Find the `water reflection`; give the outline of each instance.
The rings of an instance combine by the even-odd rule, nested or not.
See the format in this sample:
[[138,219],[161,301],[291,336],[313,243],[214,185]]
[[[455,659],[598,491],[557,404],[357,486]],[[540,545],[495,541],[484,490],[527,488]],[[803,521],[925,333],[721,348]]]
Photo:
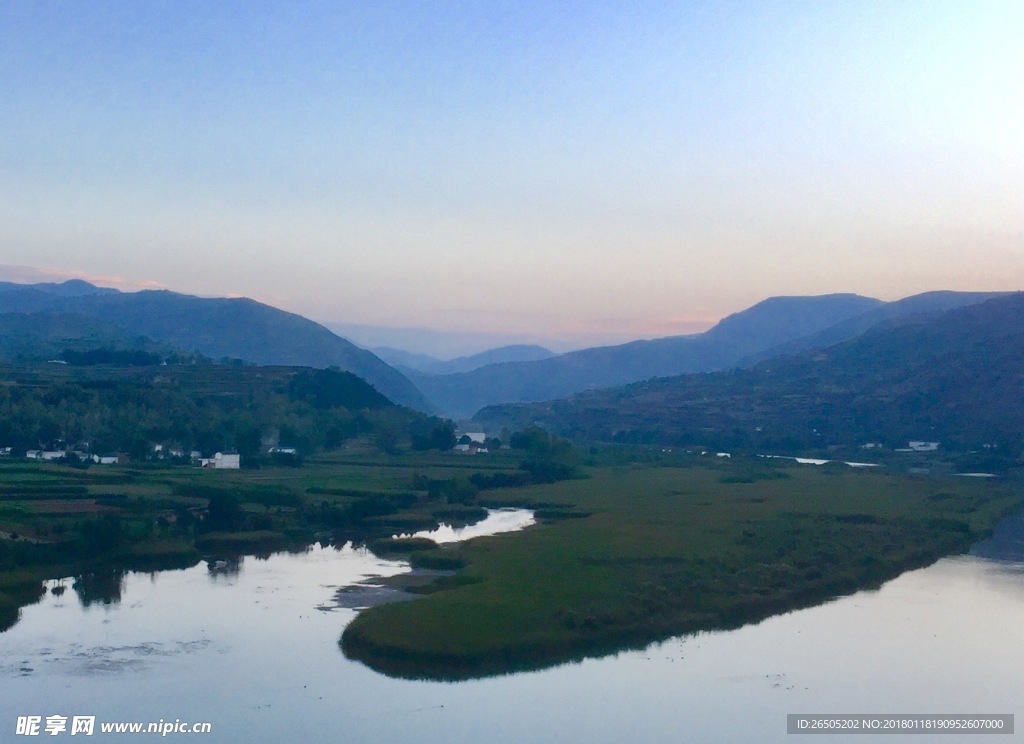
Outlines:
[[[120,603],[126,586],[126,570],[113,570],[92,572],[75,577],[73,587],[83,608],[88,608],[94,604],[100,604],[108,606]],[[59,594],[55,590],[53,594]]]
[[520,530],[535,524],[536,520],[532,511],[522,509],[507,508],[503,509],[489,509],[487,518],[477,523],[457,528],[447,524],[442,524],[432,530],[425,530],[410,534],[394,535],[395,539],[413,537],[430,539],[439,544],[463,541],[482,536],[491,535]]
[[839,462],[853,468],[867,468],[882,467],[877,463],[871,463],[847,461],[839,461],[827,459],[773,455],[758,455],[759,457],[767,459],[779,459],[795,461],[799,464],[823,465],[831,463]]
[[244,561],[244,557],[240,556],[234,556],[221,559],[206,559],[207,570],[211,580],[215,581],[226,578],[235,578],[241,572]]
[[[315,546],[303,552],[245,561],[229,581],[218,580],[207,563],[181,570],[91,579],[90,603],[103,602],[97,584],[107,584],[107,612],[88,612],[80,598],[85,576],[75,580],[78,599],[53,594],[54,581],[38,604],[23,608],[24,620],[0,637],[0,730],[11,731],[18,715],[96,715],[98,721],[180,719],[213,722],[214,732],[201,738],[210,744],[337,741],[341,726],[346,740],[397,744],[431,742],[508,744],[541,741],[586,741],[597,744],[637,741],[671,744],[688,741],[788,743],[787,712],[1023,712],[1024,678],[1020,673],[1020,649],[1024,647],[1024,564],[1019,560],[1024,513],[966,556],[942,560],[927,569],[909,572],[875,591],[863,592],[732,631],[694,634],[633,651],[542,671],[453,684],[392,680],[344,659],[336,642],[355,611],[331,603],[334,592],[365,580],[405,573],[407,566],[353,546]],[[944,735],[943,744],[967,743],[977,737]],[[96,733],[95,740],[116,742],[124,738]]]

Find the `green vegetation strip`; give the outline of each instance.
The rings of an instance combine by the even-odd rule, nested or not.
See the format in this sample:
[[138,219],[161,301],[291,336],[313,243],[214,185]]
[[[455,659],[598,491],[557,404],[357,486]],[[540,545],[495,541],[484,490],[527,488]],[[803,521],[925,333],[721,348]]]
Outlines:
[[509,491],[509,496],[523,503],[536,502],[580,516],[547,522],[520,533],[479,539],[460,547],[458,556],[469,565],[423,600],[379,606],[362,612],[346,629],[340,641],[345,654],[385,673],[410,678],[457,679],[540,667],[644,644],[686,632],[732,627],[884,582],[908,569],[927,565],[940,557],[962,551],[989,532],[998,520],[1024,503],[1014,484],[975,483],[964,479],[898,478],[879,473],[796,467],[764,468],[739,462],[717,468],[609,468],[592,470],[591,478]]
[[[411,451],[398,455],[328,453],[306,461],[302,467],[272,467],[221,471],[169,465],[140,468],[115,466],[80,469],[65,463],[0,459],[0,632],[18,621],[20,607],[40,599],[43,580],[76,577],[75,590],[84,601],[117,601],[118,577],[126,570],[157,570],[192,566],[203,557],[223,560],[246,554],[264,555],[278,550],[300,549],[316,541],[370,543],[384,537],[379,549],[405,555],[423,569],[450,571],[466,565],[460,556],[425,539],[389,541],[388,536],[437,527],[439,520],[460,526],[485,518],[487,510],[476,502],[477,495],[496,480],[526,482],[533,476],[519,468],[523,452],[506,452],[469,461],[458,455]],[[77,580],[90,575],[110,581]]]

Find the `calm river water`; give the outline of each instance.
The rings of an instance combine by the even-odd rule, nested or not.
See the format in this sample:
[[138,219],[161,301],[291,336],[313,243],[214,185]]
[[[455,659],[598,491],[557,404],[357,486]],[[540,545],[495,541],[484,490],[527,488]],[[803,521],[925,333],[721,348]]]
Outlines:
[[[406,570],[403,563],[384,561],[363,550],[314,547],[301,554],[279,554],[211,571],[205,562],[188,570],[126,574],[118,602],[83,601],[66,579],[67,590],[23,609],[21,622],[0,636],[0,741],[32,740],[15,734],[18,716],[96,716],[94,740],[132,739],[126,734],[100,735],[99,722],[209,721],[213,733],[193,737],[171,734],[166,739],[213,742],[509,742],[786,742],[786,713],[1024,713],[1024,555],[1021,550],[1024,518],[1018,516],[972,554],[943,560],[926,569],[909,572],[882,587],[732,631],[683,636],[645,649],[536,672],[458,683],[391,680],[343,657],[336,642],[356,611],[335,600],[337,590],[372,576],[387,576]],[[510,530],[529,520],[504,513],[491,517]],[[940,742],[977,741],[977,736],[945,735]],[[850,736],[827,736],[825,742],[850,741]],[[1012,735],[982,741],[1009,741]]]

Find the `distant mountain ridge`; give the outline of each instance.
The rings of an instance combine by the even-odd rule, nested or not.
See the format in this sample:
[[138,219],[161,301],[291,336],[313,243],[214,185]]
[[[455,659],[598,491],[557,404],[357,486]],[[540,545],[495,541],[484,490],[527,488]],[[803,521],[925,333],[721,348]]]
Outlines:
[[1005,293],[936,291],[888,302],[851,294],[770,298],[729,316],[704,333],[581,350],[539,361],[485,366],[466,374],[430,375],[414,372],[407,373],[430,400],[449,414],[467,417],[486,405],[552,400],[590,389],[609,388],[654,378],[745,367],[766,359],[817,348],[823,348],[857,336],[877,324],[923,313],[936,312],[978,303]]
[[960,307],[977,304],[1010,293],[1002,292],[973,292],[931,291],[886,303],[829,327],[822,331],[775,346],[741,361],[740,366],[748,366],[762,360],[782,355],[798,353],[812,349],[825,348],[853,338],[867,331],[878,324],[920,314],[939,313]]
[[654,377],[718,370],[736,365],[743,358],[774,346],[821,331],[837,323],[882,305],[882,301],[853,294],[834,294],[814,297],[772,297],[725,319],[703,334],[637,341],[620,345],[579,350],[537,361],[493,364],[469,372],[446,375],[408,374],[434,404],[450,415],[469,416],[483,406],[511,402],[550,400],[591,388],[611,387]]
[[161,290],[146,290],[128,293],[98,288],[79,280],[64,284],[22,285],[0,282],[0,313],[55,313],[91,318],[130,334],[142,335],[189,352],[196,351],[213,358],[228,357],[266,365],[291,365],[323,368],[337,366],[367,380],[381,393],[396,402],[423,411],[431,411],[432,407],[407,378],[371,353],[354,345],[311,320],[249,299],[203,298]]
[[127,293],[95,286],[80,279],[66,282],[29,285],[0,282],[0,328],[0,358],[35,357],[89,344],[132,349],[147,341],[151,349],[170,348],[215,358],[239,358],[253,363],[323,367],[336,366],[364,378],[393,401],[424,411],[466,418],[485,406],[556,399],[591,389],[610,388],[645,380],[699,372],[705,373],[750,366],[762,360],[828,347],[882,325],[902,322],[904,318],[978,303],[1001,293],[931,292],[888,303],[854,294],[835,294],[812,297],[773,297],[727,317],[705,333],[639,341],[554,355],[540,346],[512,345],[444,362],[382,349],[383,354],[434,370],[465,370],[432,374],[406,366],[400,370],[310,320],[249,299],[201,298],[158,289]]
[[389,347],[381,347],[371,349],[375,354],[388,363],[406,373],[450,374],[470,371],[491,364],[522,361],[536,361],[554,356],[555,352],[538,345],[516,344],[498,347],[474,354],[446,360],[441,360],[425,354],[416,354]]
[[1017,457],[1024,449],[1024,395],[1024,293],[1018,292],[949,310],[910,315],[880,322],[859,336],[830,347],[772,359],[749,368],[704,375],[686,375],[646,381],[619,388],[582,392],[568,399],[543,403],[496,406],[480,411],[477,421],[489,428],[537,424],[563,435],[594,441],[706,445],[715,447],[752,446],[767,452],[876,441],[898,444],[914,439],[938,441],[961,448],[995,447],[995,451]]
[[80,279],[73,279],[60,283],[47,282],[32,284],[22,284],[0,281],[0,291],[19,291],[28,288],[48,294],[67,297],[102,294],[117,294],[121,292],[116,289],[99,287]]

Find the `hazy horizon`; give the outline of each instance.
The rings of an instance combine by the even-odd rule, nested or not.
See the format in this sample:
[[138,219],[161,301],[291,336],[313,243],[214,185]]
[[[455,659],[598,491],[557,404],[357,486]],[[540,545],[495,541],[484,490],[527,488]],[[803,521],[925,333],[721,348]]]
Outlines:
[[[640,339],[638,335],[624,331],[617,332],[613,330],[563,337],[548,336],[541,331],[514,334],[482,331],[457,331],[419,326],[401,327],[337,322],[316,318],[309,318],[357,345],[370,350],[387,347],[444,360],[470,355],[508,345],[539,345],[558,353],[596,346],[612,345]],[[65,271],[49,271],[31,267],[17,267],[0,265],[0,280],[19,284],[60,283],[72,280],[87,281],[99,287],[112,288],[125,292],[161,289],[177,291],[173,288],[121,281],[114,277],[89,277]],[[699,333],[713,326],[720,318],[695,322],[688,333]],[[208,298],[219,295],[200,295]]]
[[[520,333],[506,333],[482,330],[457,330],[419,326],[395,326],[348,323],[314,318],[308,318],[360,347],[375,352],[379,349],[388,348],[445,361],[472,355],[510,345],[539,345],[557,354],[588,348],[619,345],[634,341],[704,333],[730,314],[744,311],[779,294],[759,298],[748,306],[731,309],[722,317],[691,321],[683,332],[644,333],[612,328],[601,331],[558,336],[546,334],[544,329]],[[0,264],[0,281],[25,284],[66,282],[73,279],[87,281],[99,287],[113,288],[123,292],[133,292],[158,289],[177,292],[174,288],[135,284],[112,277],[88,277],[64,271],[48,271],[30,267],[7,266]],[[935,287],[924,291],[945,291],[944,287]],[[201,297],[225,297],[225,295],[194,295]],[[981,289],[976,291],[988,292],[993,290]],[[891,298],[898,301],[904,297]]]
[[935,3],[687,2],[493,5],[468,3],[347,5],[313,0],[282,5],[143,4],[109,0],[84,5],[9,4],[0,9],[0,77],[6,113],[0,123],[0,263],[30,281],[76,276],[122,288],[166,288],[197,295],[247,296],[325,323],[400,329],[427,327],[466,338],[545,338],[571,346],[691,333],[769,296],[850,292],[890,300],[932,289],[1013,290],[1024,275],[1024,106],[1018,93],[1024,70],[1024,5],[1015,2]]

